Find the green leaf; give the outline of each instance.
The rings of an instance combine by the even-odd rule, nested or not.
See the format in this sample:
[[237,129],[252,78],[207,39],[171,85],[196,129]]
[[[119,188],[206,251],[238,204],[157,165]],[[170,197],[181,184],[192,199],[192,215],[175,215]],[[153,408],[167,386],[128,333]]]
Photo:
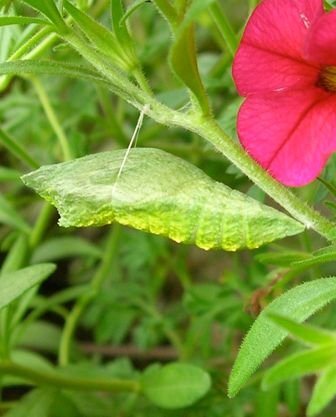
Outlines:
[[263,264],[269,265],[284,266],[282,267],[290,266],[292,263],[310,258],[310,255],[304,252],[294,251],[288,251],[284,249],[286,248],[281,248],[281,251],[277,252],[271,252],[259,254],[254,257],[259,262]]
[[5,259],[2,264],[1,273],[3,274],[17,270],[21,265],[25,265],[26,260],[29,253],[29,245],[28,243],[29,235],[24,234],[20,234],[11,247]]
[[56,25],[57,29],[63,32],[67,30],[67,27],[54,1],[52,0],[47,1],[43,0],[22,0],[26,3],[44,15],[52,22]]
[[20,181],[20,176],[21,176],[20,172],[14,169],[9,168],[5,167],[0,167],[0,181],[5,181],[3,182],[12,181],[16,182]]
[[312,256],[306,259],[300,260],[292,263],[291,265],[292,267],[307,268],[326,263],[330,262],[334,262],[336,259],[336,245],[332,245],[314,252]]
[[299,233],[303,230],[303,226],[285,215],[221,184],[214,181],[203,173],[200,169],[181,159],[160,150],[142,148],[131,150],[121,175],[117,176],[125,154],[124,150],[96,154],[65,163],[43,167],[22,178],[25,184],[32,188],[48,201],[57,207],[61,216],[60,225],[81,227],[93,225],[103,225],[116,222],[156,234],[167,236],[178,242],[193,243],[204,249],[221,248],[228,250],[236,250],[243,247],[255,248],[265,243],[282,237]]
[[129,56],[119,44],[114,34],[105,27],[85,13],[72,5],[68,0],[64,0],[64,8],[71,16],[79,28],[99,51],[105,55],[109,56],[114,60],[115,64],[124,69],[127,70],[134,64],[130,62]]
[[177,22],[177,14],[175,9],[171,4],[169,0],[153,0],[153,2],[158,9],[166,20],[167,20],[171,27],[172,28],[174,28]]
[[126,25],[125,20],[122,19],[124,15],[124,11],[123,4],[121,0],[111,0],[111,9],[113,30],[117,38],[121,45],[128,48],[133,53],[133,42]]
[[336,298],[336,278],[326,278],[302,284],[290,290],[275,300],[265,308],[254,323],[241,346],[240,350],[232,371],[229,382],[229,396],[234,397],[258,367],[274,350],[284,339],[289,333],[285,330],[280,328],[267,316],[270,314],[279,314],[290,318],[298,322],[302,322],[331,301]]
[[69,236],[70,237],[60,237],[51,239],[46,241],[38,247],[33,254],[32,263],[38,263],[57,260],[72,257],[78,256],[98,258],[102,257],[102,252],[96,246],[81,238]]
[[279,384],[286,381],[315,373],[329,366],[333,363],[335,363],[336,345],[334,344],[316,349],[297,353],[286,358],[278,363],[266,372],[261,385],[266,389],[276,384]]
[[23,25],[36,24],[49,25],[48,21],[42,19],[30,17],[18,16],[1,16],[0,19],[0,26],[17,25]]
[[257,417],[278,417],[278,405],[280,397],[280,392],[279,387],[276,387],[271,390],[265,391],[260,391],[257,395],[256,408],[255,412]]
[[[57,354],[61,339],[62,331],[59,327],[52,323],[46,321],[40,320],[36,320],[26,326],[24,324],[23,329],[24,331],[19,332],[19,334],[17,342],[19,345],[31,350],[45,352],[53,354]],[[32,365],[32,363],[28,362],[22,365]]]
[[200,14],[208,9],[210,5],[216,2],[216,0],[194,0],[190,2],[190,6],[188,7],[183,19],[182,26],[179,27],[179,29],[184,28],[188,26],[195,21]]
[[300,380],[291,380],[293,381],[289,381],[282,387],[284,400],[287,407],[289,411],[291,416],[295,417],[299,416],[300,411],[301,407],[301,403]]
[[334,365],[325,370],[320,377],[317,382],[314,388],[312,396],[308,406],[307,413],[308,417],[314,416],[322,411],[332,400],[336,394],[336,365]]
[[0,195],[0,223],[8,225],[16,229],[21,231],[26,234],[28,234],[31,232],[31,228],[15,209],[4,197]]
[[177,37],[171,49],[170,58],[171,67],[178,78],[191,90],[198,102],[198,103],[204,114],[208,114],[211,112],[208,97],[200,76],[196,56],[196,48],[194,36],[194,30],[193,25],[189,25],[186,29],[178,33]]
[[44,388],[45,389],[37,389],[25,395],[18,405],[16,406],[10,411],[6,413],[4,417],[45,417],[49,415],[49,411],[55,398],[57,390]]
[[[11,359],[15,361],[15,363],[25,366],[28,364],[35,369],[43,372],[52,369],[50,362],[42,356],[38,354],[28,350],[11,350]],[[23,385],[31,386],[32,382],[28,380],[23,377],[7,375],[2,378],[2,387],[21,386],[25,386]],[[46,335],[42,335],[38,342],[44,342],[47,336]]]
[[14,74],[18,75],[27,74],[34,74],[39,75],[43,74],[52,75],[66,76],[77,79],[82,79],[102,83],[108,86],[108,82],[97,73],[92,70],[82,66],[48,60],[16,60],[18,61],[0,63],[0,74]]
[[305,324],[300,324],[288,318],[278,315],[274,314],[270,314],[269,317],[278,325],[284,329],[292,336],[305,343],[309,345],[323,345],[335,343],[336,345],[336,332],[335,334],[313,326]]
[[33,168],[37,168],[40,166],[39,165],[32,156],[28,153],[24,147],[23,147],[13,138],[6,132],[2,129],[0,127],[0,143],[12,154],[19,159],[23,161],[29,166]]
[[128,7],[126,11],[122,17],[120,21],[120,24],[124,24],[126,21],[130,16],[132,14],[139,8],[145,4],[148,3],[148,0],[136,0]]
[[212,18],[224,40],[228,50],[231,56],[233,57],[237,49],[238,44],[237,39],[229,20],[224,12],[223,8],[219,2],[215,2],[212,4],[210,4],[209,10]]
[[28,290],[36,285],[40,284],[44,280],[51,274],[55,271],[55,265],[51,264],[40,264],[32,266],[13,272],[4,274],[0,276],[0,309],[6,306],[19,297]]
[[181,363],[173,363],[162,367],[151,367],[145,372],[141,380],[143,392],[152,403],[164,409],[177,409],[187,407],[192,405],[200,399],[209,391],[211,384],[211,380],[207,372],[195,366]]

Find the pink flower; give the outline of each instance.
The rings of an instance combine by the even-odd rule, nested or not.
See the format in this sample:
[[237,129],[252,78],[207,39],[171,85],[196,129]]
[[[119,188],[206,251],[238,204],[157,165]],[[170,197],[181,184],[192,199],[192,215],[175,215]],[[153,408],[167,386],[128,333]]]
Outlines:
[[330,156],[336,149],[336,10],[326,13],[323,9],[323,0],[263,0],[251,16],[245,31],[233,65],[233,76],[240,95],[247,97],[238,115],[238,132],[241,143],[248,153],[277,180],[289,186],[302,186],[314,180],[320,173]]

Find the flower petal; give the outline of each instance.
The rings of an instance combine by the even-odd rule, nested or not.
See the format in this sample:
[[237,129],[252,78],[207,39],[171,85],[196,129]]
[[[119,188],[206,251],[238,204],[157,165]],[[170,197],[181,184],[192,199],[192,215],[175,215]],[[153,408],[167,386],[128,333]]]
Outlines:
[[323,1],[324,0],[294,0],[295,3],[301,14],[308,19],[308,21],[312,23],[319,16],[324,14]]
[[335,120],[336,104],[336,96],[321,89],[313,87],[305,90],[296,90],[284,93],[271,93],[247,98],[240,111],[238,118],[238,132],[241,143],[250,155],[274,176],[278,180],[288,186],[303,186],[315,179],[323,168],[330,154],[336,150],[336,124]]
[[282,90],[291,87],[302,87],[316,82],[318,74],[318,68],[305,62],[303,55],[305,40],[308,33],[308,29],[314,20],[323,13],[322,0],[263,0],[255,10],[250,19],[245,30],[240,47],[235,58],[233,66],[233,76],[240,94],[245,96],[249,94],[268,91]]
[[317,19],[310,30],[306,42],[306,56],[309,61],[322,65],[336,65],[336,10],[332,10],[331,12],[325,14]]
[[233,67],[233,75],[238,91],[241,96],[248,96],[249,94],[262,93],[273,91],[282,91],[291,88],[307,87],[315,84],[318,79],[319,73],[319,68],[307,64],[293,59],[260,49],[256,47],[243,43],[236,54]]

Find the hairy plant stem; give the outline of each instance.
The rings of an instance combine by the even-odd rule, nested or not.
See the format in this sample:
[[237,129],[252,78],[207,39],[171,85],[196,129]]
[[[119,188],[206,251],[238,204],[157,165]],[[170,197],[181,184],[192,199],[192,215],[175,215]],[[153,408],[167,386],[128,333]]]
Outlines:
[[58,387],[62,389],[66,389],[84,391],[100,391],[116,393],[117,392],[140,392],[140,384],[134,380],[130,380],[106,378],[85,378],[73,376],[50,370],[37,371],[31,368],[17,364],[11,361],[0,362],[0,375],[10,375],[20,377],[37,384],[37,385]]
[[104,76],[111,84],[110,90],[140,110],[145,110],[147,115],[159,123],[169,126],[177,126],[198,134],[211,143],[229,160],[235,165],[257,185],[286,210],[296,219],[305,225],[307,229],[312,229],[330,241],[336,240],[336,225],[295,196],[293,192],[275,180],[259,165],[236,143],[225,133],[213,118],[194,113],[184,113],[173,110],[160,103],[153,97],[147,94],[132,83],[125,74],[116,71],[109,65],[72,30],[61,36]]
[[105,279],[108,274],[115,256],[120,233],[120,228],[118,225],[114,225],[110,232],[108,237],[104,255],[101,264],[93,278],[88,289],[77,301],[67,319],[64,327],[61,339],[59,353],[59,364],[62,366],[66,366],[69,362],[71,344],[76,327],[83,312],[89,303],[98,293]]

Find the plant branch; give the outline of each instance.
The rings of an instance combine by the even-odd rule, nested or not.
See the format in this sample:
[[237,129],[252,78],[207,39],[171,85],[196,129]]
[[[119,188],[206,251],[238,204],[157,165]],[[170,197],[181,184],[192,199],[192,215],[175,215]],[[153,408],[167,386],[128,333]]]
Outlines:
[[31,368],[8,361],[4,362],[0,362],[0,374],[5,375],[10,375],[20,377],[35,383],[38,385],[44,385],[58,387],[62,389],[66,389],[84,391],[100,391],[117,393],[116,392],[140,392],[140,386],[138,382],[134,380],[130,380],[106,378],[85,378],[72,376],[51,370],[45,371],[37,371]]
[[336,225],[295,196],[292,191],[281,184],[273,178],[236,143],[223,131],[214,119],[194,113],[184,113],[173,110],[162,104],[133,84],[125,75],[118,72],[110,66],[74,32],[69,32],[62,37],[75,49],[107,79],[111,82],[111,90],[132,105],[143,111],[145,106],[147,115],[159,123],[169,126],[176,126],[186,129],[199,135],[211,143],[229,160],[235,165],[257,185],[296,219],[305,225],[307,229],[313,229],[330,241],[336,240]]

